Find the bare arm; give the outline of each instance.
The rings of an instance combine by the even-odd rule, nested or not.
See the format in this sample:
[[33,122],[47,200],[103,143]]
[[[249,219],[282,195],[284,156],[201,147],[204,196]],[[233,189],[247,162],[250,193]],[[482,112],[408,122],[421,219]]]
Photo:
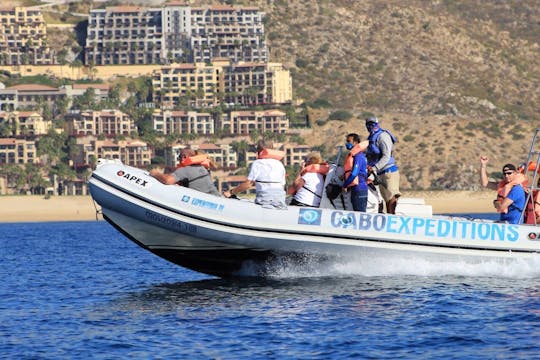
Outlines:
[[227,191],[224,191],[223,194],[226,197],[230,197],[231,195],[235,195],[239,193],[247,190],[255,185],[255,182],[250,180],[246,180],[246,181],[242,183],[234,188]]
[[481,185],[486,188],[493,190],[497,190],[498,186],[497,182],[489,181],[486,168],[487,168],[488,158],[484,156],[481,156],[480,159],[480,175]]
[[150,171],[150,175],[155,178],[162,183],[167,185],[171,185],[176,184],[176,180],[174,176],[170,174],[164,174],[160,172],[160,171],[156,169],[153,169]]
[[291,195],[294,195],[298,190],[299,189],[305,185],[305,180],[301,177],[297,177],[299,178],[296,178],[293,184],[288,188],[288,192],[287,193]]
[[514,201],[507,197],[500,203],[499,207],[497,207],[497,212],[502,213],[506,213],[509,207],[513,202]]

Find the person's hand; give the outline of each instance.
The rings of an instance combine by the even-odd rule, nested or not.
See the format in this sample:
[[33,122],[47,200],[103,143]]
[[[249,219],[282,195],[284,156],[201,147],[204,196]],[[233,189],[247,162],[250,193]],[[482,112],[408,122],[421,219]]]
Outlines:
[[151,169],[150,171],[150,175],[154,177],[159,173],[159,170],[158,170],[154,168],[155,169]]
[[489,160],[488,157],[484,156],[481,156],[480,159],[481,166],[484,167],[486,166]]
[[348,188],[344,187],[342,188],[342,192],[347,193]]
[[227,198],[230,198],[232,196],[232,192],[231,194],[230,190],[225,190],[227,191],[223,191],[223,196]]
[[368,175],[372,173],[373,173],[373,169],[372,166],[367,166],[367,173]]

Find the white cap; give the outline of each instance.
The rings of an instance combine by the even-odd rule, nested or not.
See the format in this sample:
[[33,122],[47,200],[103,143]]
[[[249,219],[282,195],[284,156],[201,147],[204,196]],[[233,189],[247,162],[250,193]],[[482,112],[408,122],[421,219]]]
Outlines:
[[366,123],[378,123],[378,118],[375,116],[369,116],[365,119]]

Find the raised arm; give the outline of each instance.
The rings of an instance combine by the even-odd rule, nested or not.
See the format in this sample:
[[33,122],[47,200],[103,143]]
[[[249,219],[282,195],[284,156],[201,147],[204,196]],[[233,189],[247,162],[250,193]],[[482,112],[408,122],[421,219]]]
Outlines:
[[488,188],[493,190],[497,190],[497,183],[490,181],[489,181],[487,173],[487,164],[490,160],[485,156],[481,156],[480,159],[480,180],[482,187]]

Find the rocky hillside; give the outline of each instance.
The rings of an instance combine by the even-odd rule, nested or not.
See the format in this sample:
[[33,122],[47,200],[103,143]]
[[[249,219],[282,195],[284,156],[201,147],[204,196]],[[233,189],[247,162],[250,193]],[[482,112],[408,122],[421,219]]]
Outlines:
[[260,5],[268,14],[267,28],[272,60],[283,62],[293,71],[295,95],[308,101],[323,99],[333,104],[329,110],[314,112],[314,119],[323,119],[328,112],[343,109],[355,114],[353,120],[347,123],[332,121],[322,126],[315,126],[315,134],[307,137],[312,144],[342,143],[345,132],[356,131],[365,136],[361,113],[371,112],[382,118],[384,126],[393,130],[400,140],[396,148],[396,156],[402,168],[402,188],[426,189],[430,188],[455,189],[474,188],[478,182],[477,166],[479,154],[487,154],[491,159],[490,171],[499,172],[503,163],[524,161],[534,129],[540,126],[540,45],[540,8],[537,1],[509,1],[499,2],[467,1],[319,1],[260,1]]

